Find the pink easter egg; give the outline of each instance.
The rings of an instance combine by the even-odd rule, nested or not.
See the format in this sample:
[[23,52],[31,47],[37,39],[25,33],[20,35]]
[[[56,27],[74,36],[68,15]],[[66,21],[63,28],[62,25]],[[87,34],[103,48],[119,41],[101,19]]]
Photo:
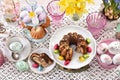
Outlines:
[[92,48],[91,47],[87,47],[87,50],[89,53],[92,52]]
[[64,65],[68,65],[70,62],[71,61],[67,60],[64,62]]
[[36,63],[34,63],[33,65],[32,63],[32,67],[37,68],[40,66]]
[[59,45],[57,44],[55,44],[54,49],[54,50],[59,49]]
[[2,51],[0,51],[0,66],[2,66],[5,61],[4,62],[4,57]]

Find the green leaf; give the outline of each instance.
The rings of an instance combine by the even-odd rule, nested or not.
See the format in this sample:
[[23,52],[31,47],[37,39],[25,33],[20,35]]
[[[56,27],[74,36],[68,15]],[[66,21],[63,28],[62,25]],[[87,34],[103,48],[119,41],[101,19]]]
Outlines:
[[120,32],[120,24],[117,24],[116,32]]

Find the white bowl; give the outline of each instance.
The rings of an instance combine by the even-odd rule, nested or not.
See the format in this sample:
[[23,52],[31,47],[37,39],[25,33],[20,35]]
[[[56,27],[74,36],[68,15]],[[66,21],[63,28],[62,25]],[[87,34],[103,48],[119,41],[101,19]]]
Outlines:
[[[85,29],[80,27],[81,26],[73,25],[69,25],[69,27],[66,27],[66,26],[57,30],[56,31],[52,36],[50,40],[49,48],[50,54],[51,54],[54,61],[61,66],[69,69],[78,69],[85,66],[89,64],[95,56],[96,54],[96,42],[92,35],[89,31]],[[79,57],[81,54],[74,51],[73,52],[73,56],[71,62],[67,65],[68,66],[64,65],[64,61],[60,61],[58,58],[59,55],[55,54],[54,53],[54,46],[55,44],[59,44],[60,40],[62,39],[64,35],[68,34],[70,32],[75,32],[79,34],[83,35],[84,38],[90,38],[91,39],[91,43],[88,45],[92,48],[92,52],[89,54],[90,56],[86,61],[82,62],[79,61]]]

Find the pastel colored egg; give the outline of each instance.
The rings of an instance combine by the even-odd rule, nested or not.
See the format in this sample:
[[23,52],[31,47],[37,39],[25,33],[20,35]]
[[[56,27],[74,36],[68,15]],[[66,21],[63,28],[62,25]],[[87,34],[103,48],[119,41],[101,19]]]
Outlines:
[[41,6],[39,7],[35,10],[35,13],[38,15],[42,13],[43,12],[43,8]]
[[57,43],[54,47],[54,50],[59,49],[59,45]]
[[86,38],[86,41],[89,45],[91,42],[92,41],[88,38]]
[[85,60],[86,59],[82,56],[79,57],[80,62],[84,62]]
[[113,63],[117,65],[119,65],[120,63],[120,54],[116,54],[113,58]]
[[89,54],[85,54],[82,56],[86,59],[89,58]]
[[39,71],[42,71],[43,69],[42,65],[41,67],[40,65],[38,68]]
[[106,54],[102,54],[100,57],[101,62],[108,65],[112,64],[112,60],[110,56]]
[[16,68],[20,71],[27,71],[29,68],[28,64],[24,61],[17,61],[16,64]]
[[39,66],[39,64],[35,63],[31,65],[33,66],[31,67],[38,68]]
[[0,66],[2,66],[5,61],[4,58],[2,51],[0,51]]
[[32,21],[30,17],[29,16],[25,16],[27,17],[24,17],[22,21],[26,24],[30,23]]
[[20,18],[23,18],[28,15],[28,11],[22,11],[20,14]]
[[39,21],[41,21],[45,20],[47,16],[45,12],[44,12],[40,14],[39,17]]
[[102,44],[98,45],[97,49],[97,53],[100,54],[104,54],[108,49],[108,45],[105,43],[100,43]]
[[59,56],[58,59],[60,60],[64,60],[64,57],[63,56]]
[[108,46],[108,49],[109,53],[114,55],[115,54],[120,54],[120,41],[115,41],[111,42]]
[[87,52],[91,53],[92,52],[92,48],[91,47],[87,47]]
[[12,42],[11,44],[10,42],[9,48],[10,50],[15,51],[20,51],[23,47],[22,43],[18,42]]
[[64,62],[64,65],[67,65],[71,62],[68,60]]
[[56,54],[60,53],[60,51],[58,50],[54,50],[55,55]]

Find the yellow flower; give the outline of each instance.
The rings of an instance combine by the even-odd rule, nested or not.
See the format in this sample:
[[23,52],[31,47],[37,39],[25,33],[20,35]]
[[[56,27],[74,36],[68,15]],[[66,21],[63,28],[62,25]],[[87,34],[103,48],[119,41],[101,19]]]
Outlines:
[[32,10],[30,13],[29,11],[29,15],[31,18],[35,17],[35,14]]
[[93,0],[60,0],[59,5],[60,5],[60,9],[61,11],[65,11],[67,15],[72,15],[76,13],[77,14],[80,16],[81,16],[85,13],[87,13],[86,4],[89,3],[94,3]]
[[80,7],[76,7],[75,10],[77,14],[81,17],[84,13],[87,13],[87,11],[86,7],[81,5]]
[[58,4],[60,5],[60,9],[61,11],[65,11],[65,10],[69,5],[67,1],[68,0],[60,0],[60,2]]
[[89,3],[95,4],[94,3],[94,1],[92,0],[85,0]]
[[75,9],[72,7],[67,7],[65,11],[66,11],[66,15],[73,15],[75,13]]

